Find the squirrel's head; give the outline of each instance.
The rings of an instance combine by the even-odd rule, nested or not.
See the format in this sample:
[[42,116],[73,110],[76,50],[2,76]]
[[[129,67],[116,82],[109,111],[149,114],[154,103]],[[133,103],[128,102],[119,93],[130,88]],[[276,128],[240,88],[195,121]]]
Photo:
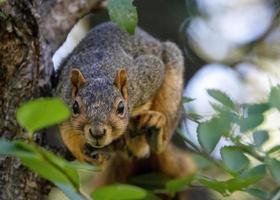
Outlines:
[[87,143],[94,147],[99,148],[106,146],[116,139],[123,135],[127,127],[129,115],[128,108],[128,90],[126,70],[122,69],[117,72],[114,82],[103,78],[92,79],[88,82],[79,69],[72,69],[70,77],[72,85],[72,110],[71,125],[84,136]]

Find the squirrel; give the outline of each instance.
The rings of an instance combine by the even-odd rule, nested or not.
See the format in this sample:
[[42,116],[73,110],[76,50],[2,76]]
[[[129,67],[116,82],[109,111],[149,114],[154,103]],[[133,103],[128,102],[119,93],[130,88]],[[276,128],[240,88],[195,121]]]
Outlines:
[[74,156],[80,161],[92,163],[103,163],[103,158],[92,156],[88,151],[89,147],[101,152],[112,147],[111,151],[126,150],[133,155],[133,159],[129,159],[121,153],[115,153],[110,159],[106,159],[102,172],[97,175],[96,186],[117,182],[125,182],[131,176],[146,170],[160,171],[171,177],[181,177],[195,172],[195,166],[188,155],[174,146],[170,140],[179,120],[183,85],[184,60],[180,50],[173,42],[161,42],[141,29],[137,27],[134,35],[130,35],[111,22],[107,22],[93,28],[71,53],[63,61],[59,70],[60,75],[55,93],[64,100],[64,102],[72,108],[72,116],[68,121],[61,123],[59,127],[63,142]]

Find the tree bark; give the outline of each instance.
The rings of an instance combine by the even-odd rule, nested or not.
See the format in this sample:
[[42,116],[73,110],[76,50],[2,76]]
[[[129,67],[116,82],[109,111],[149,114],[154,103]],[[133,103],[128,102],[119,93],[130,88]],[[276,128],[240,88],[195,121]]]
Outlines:
[[[20,128],[15,119],[15,112],[17,107],[23,102],[35,98],[49,95],[52,87],[51,82],[51,78],[53,74],[53,70],[52,58],[53,54],[59,46],[65,39],[69,31],[76,22],[79,19],[94,9],[99,9],[102,5],[102,0],[7,0],[0,4],[0,137],[11,140],[18,138],[25,138],[26,134],[24,130]],[[0,161],[0,200],[19,199],[25,199],[32,200],[43,199],[44,195],[48,194],[50,188],[50,184],[31,171],[23,167],[18,159],[5,156],[1,156]]]

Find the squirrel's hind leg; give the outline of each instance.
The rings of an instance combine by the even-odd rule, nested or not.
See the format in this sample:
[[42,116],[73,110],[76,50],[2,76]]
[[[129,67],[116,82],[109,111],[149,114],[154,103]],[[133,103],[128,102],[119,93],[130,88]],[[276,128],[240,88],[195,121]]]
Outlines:
[[[157,154],[163,151],[169,142],[178,121],[180,113],[180,108],[183,86],[183,70],[184,66],[183,59],[181,52],[176,45],[170,42],[167,42],[162,45],[163,49],[161,58],[160,59],[153,56],[142,56],[136,59],[135,63],[139,65],[139,67],[146,77],[148,73],[152,77],[147,80],[161,80],[156,84],[152,82],[141,82],[141,73],[139,73],[138,81],[134,81],[140,88],[142,87],[141,83],[152,92],[149,96],[156,94],[151,100],[151,104],[147,110],[143,110],[140,112],[134,113],[133,117],[141,116],[140,117],[139,121],[132,123],[133,121],[129,123],[132,131],[137,128],[141,130],[143,134],[139,134],[133,138],[128,135],[126,139],[128,143],[128,146],[132,154],[138,158],[145,157],[150,153],[150,147]],[[153,70],[159,70],[163,74],[158,77],[153,77],[153,74],[161,74]],[[158,129],[155,133],[151,127]],[[146,126],[150,127],[145,130],[142,128]],[[142,135],[146,133],[146,136]],[[159,119],[160,123],[157,122]]]
[[165,71],[164,80],[161,86],[152,101],[152,104],[150,110],[156,111],[161,113],[165,116],[166,120],[165,124],[163,125],[164,137],[165,141],[162,144],[161,150],[164,150],[166,146],[169,142],[176,127],[180,116],[180,112],[182,95],[183,87],[183,82],[184,62],[182,54],[178,47],[173,43],[169,42],[165,42],[163,45],[162,59],[165,66]]

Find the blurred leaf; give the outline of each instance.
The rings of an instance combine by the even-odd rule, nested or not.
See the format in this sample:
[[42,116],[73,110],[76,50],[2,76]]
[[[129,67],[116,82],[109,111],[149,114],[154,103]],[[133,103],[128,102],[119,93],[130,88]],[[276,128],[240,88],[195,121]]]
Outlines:
[[280,85],[279,85],[272,87],[270,92],[269,99],[269,104],[273,107],[278,108],[276,109],[280,110]]
[[188,175],[188,176],[176,179],[171,180],[166,183],[166,190],[173,195],[175,195],[175,193],[181,191],[187,187],[189,186],[189,185],[193,180],[195,176],[193,175]]
[[17,121],[18,121],[21,126],[28,130],[29,133],[33,133],[33,132],[38,130],[61,122],[65,120],[70,116],[70,112],[68,108],[63,102],[61,99],[57,98],[41,98],[39,99],[33,100],[25,103],[18,108],[16,114]]
[[228,188],[230,192],[241,190],[250,186],[253,184],[254,184],[261,180],[266,174],[266,169],[265,165],[259,165],[255,167],[247,170],[243,172],[240,176],[234,178],[227,181]]
[[270,108],[269,104],[265,103],[262,103],[258,104],[245,104],[244,107],[245,113],[246,111],[248,115],[262,114]]
[[146,189],[161,189],[165,188],[165,183],[171,179],[166,176],[166,175],[159,173],[147,173],[149,174],[145,174],[137,176],[132,177],[129,179],[129,183],[142,187]]
[[126,31],[131,34],[133,34],[137,25],[138,21],[138,17],[136,7],[132,5],[133,0],[108,0],[108,3],[107,8],[109,12],[110,19],[118,25],[122,30]]
[[202,156],[197,154],[192,154],[192,160],[195,162],[199,169],[203,169],[208,168],[208,167],[213,165],[214,164]]
[[235,191],[243,190],[243,189],[248,187],[253,184],[254,184],[264,177],[266,173],[266,169],[264,165],[259,165],[242,173],[241,175],[226,181],[218,181],[203,177],[204,178],[199,178],[198,181],[204,185],[220,193],[225,196]]
[[226,182],[214,180],[208,178],[202,177],[204,178],[199,178],[198,181],[205,186],[216,191],[225,196],[226,195],[228,194],[227,189],[227,185],[224,183]]
[[[5,20],[7,17],[7,15],[3,12],[0,11],[0,18],[3,18]],[[1,4],[1,0],[0,0],[0,4]]]
[[221,154],[223,162],[229,170],[233,171],[233,172],[237,173],[243,170],[248,167],[249,163],[249,159],[243,154],[241,150],[236,147],[232,146],[226,146],[221,149]]
[[210,121],[200,123],[197,130],[198,134],[198,140],[200,144],[206,151],[206,152],[211,153],[223,135],[228,135],[230,128],[231,123],[229,118],[225,115],[221,115],[217,117],[213,117]]
[[276,181],[278,184],[279,186],[280,184],[280,161],[276,160],[277,159],[272,159],[270,164],[271,166],[272,173],[273,177]]
[[202,119],[202,116],[198,114],[193,112],[190,112],[186,114],[188,119],[192,121],[197,121]]
[[82,163],[78,161],[73,161],[75,162],[69,162],[68,164],[72,166],[74,168],[78,170],[94,171],[100,171],[101,169],[100,167],[95,165],[86,163]]
[[212,102],[210,102],[210,104],[216,113],[220,113],[225,111],[227,108],[224,106],[220,104]]
[[147,195],[146,196],[143,200],[162,200],[160,197],[149,191],[147,191]]
[[61,192],[62,190],[64,194],[71,200],[86,200],[85,198],[74,189],[68,185],[60,184],[56,184],[57,187],[60,188]]
[[194,101],[195,99],[188,97],[184,96],[183,99],[183,103],[188,103]]
[[261,124],[264,120],[263,113],[269,109],[269,105],[266,103],[262,103],[258,104],[245,104],[244,107],[244,116],[240,118],[237,122],[239,124],[241,133],[242,132],[245,132],[254,129]]
[[116,184],[112,185],[106,186],[99,188],[97,188],[91,195],[94,200],[136,200],[145,198],[147,196],[147,192],[143,189],[142,188],[130,185],[122,184]]
[[256,166],[243,172],[240,176],[241,178],[245,179],[250,177],[254,177],[259,180],[261,178],[263,178],[266,173],[266,166],[263,164]]
[[261,131],[257,131],[253,133],[254,144],[259,147],[263,145],[269,138],[268,132],[264,130],[259,130]]
[[219,102],[223,105],[233,110],[237,109],[236,108],[236,106],[229,96],[227,95],[223,92],[219,90],[213,89],[208,89],[207,91],[209,95]]
[[240,119],[239,122],[240,130],[241,132],[245,132],[256,128],[258,126],[264,121],[264,117],[260,114],[259,115],[255,114],[257,115],[250,115],[249,117]]
[[268,151],[268,154],[270,154],[280,151],[280,145],[277,145],[273,147]]
[[15,156],[21,159],[22,163],[33,171],[37,172],[39,174],[43,177],[55,183],[60,184],[70,185],[74,187],[79,187],[79,177],[75,169],[65,161],[61,158],[58,157],[52,153],[48,152],[40,147],[36,147],[33,145],[25,143],[21,141],[15,141],[11,142],[0,140],[0,154]]
[[251,195],[260,199],[263,200],[269,199],[269,194],[265,191],[262,190],[258,188],[249,188],[245,190],[245,191]]

